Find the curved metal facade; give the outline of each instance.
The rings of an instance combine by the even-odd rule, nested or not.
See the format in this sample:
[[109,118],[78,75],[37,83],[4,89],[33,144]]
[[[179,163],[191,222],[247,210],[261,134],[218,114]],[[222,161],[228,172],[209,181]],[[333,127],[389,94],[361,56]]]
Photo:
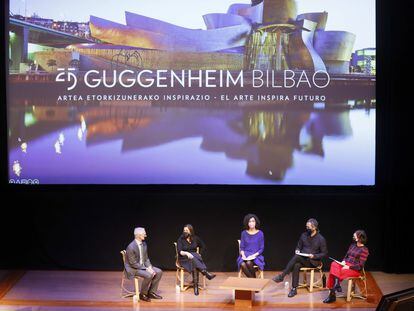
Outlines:
[[289,45],[289,64],[292,69],[300,69],[316,71],[321,70],[326,70],[325,64],[320,56],[314,48],[314,37],[315,31],[317,27],[317,23],[306,19],[298,21],[297,25],[301,27],[309,30],[310,31],[303,30],[299,30],[292,34],[290,38]]
[[349,63],[351,58],[352,52],[356,37],[355,34],[349,32],[343,31],[319,31],[315,33],[314,47],[317,52],[321,57],[325,63],[328,70],[328,72],[341,74],[342,73],[349,73]]
[[296,20],[297,12],[297,6],[295,0],[264,0],[263,5],[263,24],[286,24],[294,22]]
[[[343,31],[325,31],[328,16],[328,12],[314,12],[297,15],[297,6],[295,0],[265,0],[255,5],[233,3],[226,13],[217,13],[207,14],[203,16],[207,29],[190,29],[130,12],[125,12],[126,25],[117,23],[94,16],[90,16],[90,27],[92,36],[109,44],[172,52],[206,52],[229,51],[240,54],[248,41],[247,53],[245,68],[266,67],[265,63],[273,69],[280,70],[284,68],[314,70],[326,70],[331,73],[347,73],[355,38],[354,34]],[[279,59],[277,66],[273,64],[275,59]],[[256,33],[259,28],[263,28],[260,33]]]
[[131,46],[148,49],[154,49],[170,51],[205,52],[218,51],[235,47],[244,46],[247,37],[251,29],[250,25],[244,24],[217,29],[203,30],[190,29],[173,25],[163,22],[157,25],[156,20],[130,13],[128,16],[128,26],[93,16],[90,17],[90,27],[93,38],[94,37],[108,43]]
[[235,26],[243,24],[249,25],[251,24],[249,20],[244,17],[237,15],[222,13],[210,13],[212,14],[207,14],[203,16],[204,21],[206,25],[207,29],[215,29],[232,26]]
[[299,14],[296,19],[297,21],[304,20],[309,20],[316,23],[317,25],[315,31],[325,30],[327,22],[328,17],[328,13],[326,12],[315,12],[313,13],[309,13]]
[[237,14],[244,17],[248,19],[253,23],[257,23],[261,24],[263,21],[263,3],[259,3],[259,4],[255,6],[243,7],[238,10]]

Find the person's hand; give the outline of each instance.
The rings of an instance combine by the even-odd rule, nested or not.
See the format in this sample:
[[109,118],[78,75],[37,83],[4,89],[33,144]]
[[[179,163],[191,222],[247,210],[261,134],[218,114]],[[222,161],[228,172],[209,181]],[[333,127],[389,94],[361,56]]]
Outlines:
[[194,257],[190,252],[186,252],[188,253],[186,254],[189,259],[193,259]]
[[311,258],[314,258],[314,255],[313,254],[309,254],[310,259]]
[[341,263],[342,266],[345,266],[346,264],[345,260],[344,262],[343,260]]
[[300,252],[300,250],[296,249],[295,252],[295,254],[299,254]]
[[345,265],[341,268],[345,270],[347,270],[351,268],[347,265]]

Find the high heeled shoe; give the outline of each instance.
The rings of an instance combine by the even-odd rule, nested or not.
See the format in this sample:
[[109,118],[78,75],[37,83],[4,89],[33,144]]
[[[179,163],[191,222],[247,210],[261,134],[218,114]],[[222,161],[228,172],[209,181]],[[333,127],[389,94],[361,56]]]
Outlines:
[[208,280],[211,280],[216,277],[216,275],[211,273],[206,270],[202,270],[201,273],[205,276],[206,276]]

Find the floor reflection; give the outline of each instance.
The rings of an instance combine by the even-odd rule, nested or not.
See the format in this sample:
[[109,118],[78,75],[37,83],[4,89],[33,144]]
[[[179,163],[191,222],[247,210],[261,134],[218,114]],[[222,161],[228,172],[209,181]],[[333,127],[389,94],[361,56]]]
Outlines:
[[[173,183],[258,184],[262,183],[337,184],[372,184],[375,177],[375,109],[312,110],[308,109],[257,109],[235,108],[221,109],[170,107],[142,107],[133,105],[89,103],[88,105],[61,106],[57,105],[12,105],[9,110],[10,178],[41,178],[40,183]],[[359,171],[363,174],[348,175],[343,179],[335,164],[342,169],[344,164]],[[13,169],[14,161],[18,161],[20,168],[18,177]],[[326,171],[328,178],[320,174],[321,169]],[[369,165],[361,165],[358,161],[368,161]],[[214,172],[208,171],[206,167],[215,167]],[[347,152],[340,152],[344,146]]]

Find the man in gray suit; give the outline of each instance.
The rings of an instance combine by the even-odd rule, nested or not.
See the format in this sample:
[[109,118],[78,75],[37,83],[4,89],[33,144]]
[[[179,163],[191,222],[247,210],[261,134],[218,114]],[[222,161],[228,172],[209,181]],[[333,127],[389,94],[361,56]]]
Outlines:
[[162,297],[156,293],[162,274],[162,270],[152,265],[148,257],[147,246],[144,240],[147,236],[144,228],[138,227],[134,231],[135,239],[127,246],[126,253],[125,268],[129,277],[139,276],[143,278],[143,280],[140,292],[140,299],[144,301],[149,301],[152,299],[162,299]]

